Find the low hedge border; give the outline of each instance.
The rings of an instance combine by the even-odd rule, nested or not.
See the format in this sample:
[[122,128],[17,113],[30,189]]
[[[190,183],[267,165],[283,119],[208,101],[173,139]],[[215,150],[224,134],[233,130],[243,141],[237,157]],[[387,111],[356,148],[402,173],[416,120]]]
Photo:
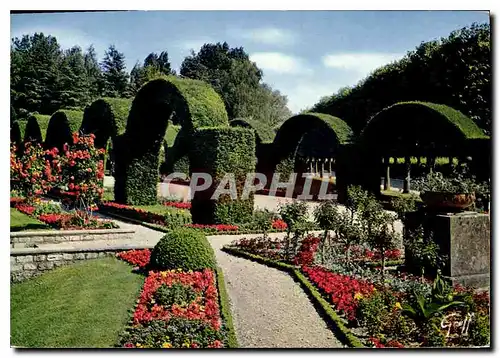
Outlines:
[[216,271],[217,287],[219,295],[219,302],[221,318],[222,318],[227,335],[227,348],[233,349],[235,348],[239,348],[239,346],[234,328],[232,317],[230,309],[230,304],[228,294],[225,286],[225,282],[222,270],[218,265]]
[[[114,213],[109,212],[104,209],[100,210],[100,212],[105,215],[122,221],[128,222],[139,225],[158,231],[166,233],[173,229],[162,226],[145,222],[124,216]],[[202,230],[205,234],[209,236],[220,235],[232,235],[255,234],[263,234],[263,231],[253,230],[224,231],[218,231],[210,229],[197,229],[193,228],[193,230]],[[274,229],[266,231],[269,233],[286,233],[286,231],[282,231]]]
[[230,254],[257,262],[280,270],[289,273],[295,280],[299,282],[304,290],[308,295],[314,305],[324,319],[325,319],[341,342],[353,348],[367,348],[344,324],[340,318],[328,302],[323,298],[321,294],[300,271],[296,266],[272,260],[237,249],[223,246],[222,251]]

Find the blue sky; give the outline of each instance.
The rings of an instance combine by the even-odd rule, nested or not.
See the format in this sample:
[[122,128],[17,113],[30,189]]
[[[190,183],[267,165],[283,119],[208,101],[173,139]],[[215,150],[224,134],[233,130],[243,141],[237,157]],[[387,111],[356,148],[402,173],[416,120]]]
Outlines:
[[101,60],[108,45],[113,44],[126,56],[128,70],[132,68],[137,60],[142,61],[149,52],[167,50],[174,68],[178,69],[182,61],[192,49],[196,51],[206,42],[227,41],[231,47],[243,46],[264,73],[264,81],[288,96],[290,108],[294,113],[315,103],[323,96],[332,94],[342,87],[355,84],[376,68],[403,56],[422,42],[447,36],[452,31],[476,22],[489,22],[489,14],[485,12],[461,11],[132,11],[128,12],[72,13],[11,15],[11,37],[29,33],[42,32],[56,36],[63,49],[79,44],[83,49],[93,44]]

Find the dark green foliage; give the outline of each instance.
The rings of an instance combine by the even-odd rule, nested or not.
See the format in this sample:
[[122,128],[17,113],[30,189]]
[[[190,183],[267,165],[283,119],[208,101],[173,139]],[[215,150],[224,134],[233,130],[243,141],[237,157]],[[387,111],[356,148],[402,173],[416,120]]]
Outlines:
[[[74,131],[78,131],[79,126],[78,119],[81,112],[65,110],[60,110],[55,113],[51,116],[47,130],[47,134],[45,140],[45,147],[49,149],[56,147],[61,151],[65,143],[72,143],[72,134]],[[74,130],[75,126],[78,129]],[[81,123],[81,117],[80,120]]]
[[14,108],[11,103],[10,110],[10,126],[11,126],[16,122],[17,118],[17,114]]
[[94,133],[96,136],[95,141],[95,145],[100,148],[105,148],[109,138],[113,138],[117,135],[124,134],[128,115],[132,101],[128,99],[116,98],[102,98],[95,101],[89,106],[85,110],[80,130],[85,133]]
[[198,230],[186,228],[177,228],[167,233],[156,245],[152,251],[150,262],[152,269],[164,270],[177,269],[198,271],[207,268],[216,269],[214,253],[204,233]]
[[18,121],[15,121],[15,122],[11,124],[10,135],[10,142],[16,144],[16,146],[20,146],[23,141],[22,135],[21,134],[21,130]]
[[[312,131],[318,131],[331,134],[331,139],[329,146],[335,151],[342,145],[350,142],[352,138],[352,131],[348,125],[339,118],[324,114],[318,113],[305,113],[290,118],[281,125],[274,140],[274,159],[275,165],[283,161],[284,168],[279,169],[294,170],[291,166],[292,159],[295,167],[295,159],[297,150],[302,139],[306,134]],[[315,142],[314,145],[321,146],[321,143]]]
[[[126,135],[128,148],[125,157],[117,161],[117,165],[125,165],[125,168],[117,168],[118,173],[125,176],[117,180],[124,182],[118,185],[118,189],[126,192],[118,194],[115,189],[115,197],[117,201],[124,197],[128,204],[145,205],[156,203],[159,162],[160,150],[164,140],[168,122],[171,117],[174,124],[183,126],[184,138],[188,138],[194,129],[200,126],[213,125],[227,125],[227,115],[220,97],[206,84],[199,81],[180,79],[170,76],[151,81],[143,86],[133,101],[127,123]],[[184,156],[186,152],[178,156]]]
[[358,133],[362,130],[368,119],[386,107],[402,101],[425,101],[447,105],[460,111],[469,117],[480,127],[490,133],[491,129],[491,90],[491,43],[490,24],[472,24],[471,26],[452,32],[448,38],[423,43],[400,60],[377,69],[372,74],[352,88],[343,88],[331,97],[326,97],[314,106],[312,110],[341,117]]
[[34,116],[30,116],[26,124],[24,137],[24,141],[33,141],[38,143],[42,143],[43,141],[43,135],[38,121],[36,117]]
[[357,315],[358,319],[362,326],[366,327],[368,334],[373,337],[377,336],[382,331],[384,319],[389,313],[386,306],[382,292],[376,292],[366,298],[361,299],[358,305],[358,311]]
[[123,97],[126,93],[128,85],[128,74],[126,71],[125,57],[123,53],[119,52],[113,44],[105,51],[105,57],[101,64],[103,71],[103,95],[106,97]]
[[490,344],[490,337],[491,333],[490,326],[490,317],[487,315],[476,315],[471,324],[470,329],[470,337],[473,345],[478,346],[484,346]]
[[[193,147],[190,153],[190,171],[210,174],[213,180],[212,187],[204,192],[197,191],[193,197],[191,212],[194,223],[209,224],[236,224],[251,220],[253,209],[253,193],[245,200],[241,200],[241,196],[245,182],[247,173],[254,173],[256,161],[255,154],[255,137],[253,131],[243,128],[220,127],[218,128],[201,128],[195,132],[194,137]],[[217,200],[211,200],[212,194],[227,173],[233,174],[239,200],[232,200],[229,194],[220,195]],[[227,183],[225,189],[228,189]]]
[[264,122],[260,122],[251,118],[242,118],[240,119],[235,119],[230,121],[230,125],[234,127],[239,126],[241,127],[253,129],[255,132],[257,143],[264,142],[272,142],[275,136],[275,131]]

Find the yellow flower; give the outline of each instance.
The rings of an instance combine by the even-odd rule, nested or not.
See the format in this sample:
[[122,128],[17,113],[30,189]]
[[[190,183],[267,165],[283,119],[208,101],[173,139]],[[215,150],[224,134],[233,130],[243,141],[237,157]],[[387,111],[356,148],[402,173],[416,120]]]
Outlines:
[[354,299],[359,300],[362,298],[363,298],[363,296],[360,292],[356,292],[354,296]]
[[402,307],[400,303],[401,302],[396,302],[395,307],[399,309],[402,309]]
[[136,347],[140,348],[141,346],[141,344],[140,343],[136,343]]
[[182,344],[182,348],[183,347],[189,348],[190,346],[191,345],[187,342],[185,342]]
[[162,348],[172,348],[172,344],[168,342],[164,342],[166,343],[163,343]]
[[162,277],[166,277],[167,276],[167,272],[166,271],[162,271],[161,274]]

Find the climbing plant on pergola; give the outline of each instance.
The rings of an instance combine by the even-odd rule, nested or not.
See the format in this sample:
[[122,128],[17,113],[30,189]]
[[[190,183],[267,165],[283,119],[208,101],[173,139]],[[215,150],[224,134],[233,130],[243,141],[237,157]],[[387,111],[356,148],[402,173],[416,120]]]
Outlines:
[[145,205],[157,203],[157,190],[160,146],[162,146],[169,119],[173,124],[180,125],[187,136],[191,136],[197,127],[228,126],[228,117],[222,100],[209,84],[197,80],[183,79],[172,76],[165,76],[148,82],[139,91],[133,101],[127,122],[126,131],[117,141],[118,146],[115,150],[120,152],[120,159],[116,161],[115,184],[115,200],[134,205]]
[[[299,150],[307,154],[308,150],[313,146],[331,155],[337,151],[339,147],[350,142],[353,135],[351,128],[341,119],[327,114],[317,113],[304,113],[290,118],[281,125],[277,133],[273,143],[273,166],[277,172],[283,172],[287,175],[296,169]],[[314,140],[320,133],[322,140]]]
[[361,132],[358,143],[367,162],[360,166],[365,169],[365,174],[359,175],[370,181],[369,187],[376,191],[380,188],[380,177],[383,173],[382,168],[382,158],[385,158],[387,183],[390,183],[389,170],[389,157],[404,157],[407,169],[407,178],[405,182],[405,191],[409,191],[410,156],[428,157],[428,165],[432,166],[437,156],[465,158],[471,154],[473,142],[479,140],[488,140],[489,138],[471,119],[459,111],[445,105],[415,101],[397,103],[382,110],[372,118]]

